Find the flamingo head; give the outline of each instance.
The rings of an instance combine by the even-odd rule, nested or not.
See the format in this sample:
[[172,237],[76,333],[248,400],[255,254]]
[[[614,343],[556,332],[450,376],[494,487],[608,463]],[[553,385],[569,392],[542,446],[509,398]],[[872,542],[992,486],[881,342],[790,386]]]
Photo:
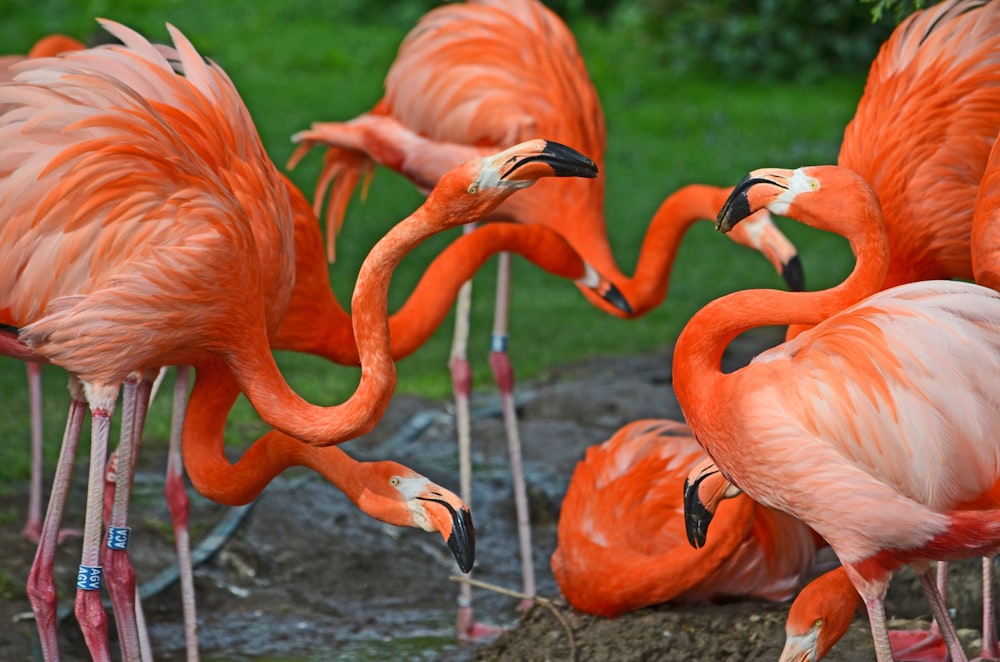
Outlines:
[[855,232],[869,231],[872,224],[883,225],[882,213],[877,196],[864,178],[849,169],[837,166],[824,165],[803,167],[795,169],[767,168],[752,171],[734,188],[718,214],[716,228],[722,232],[729,232],[739,223],[757,211],[764,209],[777,216],[791,216],[817,229],[848,236]]
[[816,662],[822,659],[847,631],[861,602],[860,597],[851,583],[843,567],[837,567],[812,581],[800,592],[790,608],[786,623],[786,641],[779,662]]
[[435,211],[437,230],[478,220],[493,210],[515,191],[528,187],[542,177],[576,177],[593,178],[597,176],[597,167],[592,160],[573,149],[552,141],[537,139],[518,144],[491,156],[474,158],[444,174],[429,194],[424,206]]
[[457,495],[404,466],[394,462],[367,463],[370,473],[365,482],[365,489],[357,501],[358,506],[367,514],[381,521],[398,526],[408,526],[439,533],[452,551],[459,566],[463,572],[469,572],[473,566],[475,555],[475,535],[470,508]]
[[708,527],[721,501],[740,495],[740,490],[729,481],[710,457],[706,458],[692,469],[685,480],[684,494],[685,527],[688,540],[692,547],[698,549],[705,545]]

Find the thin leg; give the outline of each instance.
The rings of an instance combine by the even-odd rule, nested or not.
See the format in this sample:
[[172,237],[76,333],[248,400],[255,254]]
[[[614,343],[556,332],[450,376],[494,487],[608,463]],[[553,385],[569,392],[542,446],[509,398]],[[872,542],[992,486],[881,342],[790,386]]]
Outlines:
[[877,660],[879,662],[893,662],[894,658],[889,640],[884,610],[884,597],[865,598],[865,605],[869,618]]
[[190,370],[190,366],[177,366],[175,373],[174,395],[167,472],[165,484],[165,496],[171,516],[174,532],[182,599],[186,649],[188,662],[197,662],[199,658],[195,597],[188,525],[189,505],[188,495],[185,487],[181,444],[183,424],[186,411]]
[[959,640],[952,621],[947,612],[946,606],[929,570],[917,574],[931,607],[932,612],[952,658],[953,662],[967,662],[967,658]]
[[[499,257],[493,329],[491,340],[490,364],[500,396],[510,459],[522,571],[523,593],[534,598],[536,592],[536,586],[532,548],[530,516],[516,408],[513,390],[514,378],[512,366],[507,353],[509,297],[511,277],[511,253],[501,253]],[[522,601],[521,608],[525,609],[532,604],[532,599]]]
[[[467,356],[471,302],[472,283],[470,279],[460,287],[456,303],[455,326],[449,364],[455,400],[460,476],[460,491],[462,499],[471,506],[472,500],[471,423],[470,403],[472,376]],[[497,636],[502,630],[496,626],[476,622],[473,611],[471,585],[460,583],[456,629],[459,641],[487,641]],[[470,232],[476,224],[464,225],[464,232]]]
[[121,421],[121,434],[117,454],[117,462],[113,463],[106,475],[108,482],[114,485],[107,493],[113,494],[113,502],[108,520],[108,535],[102,562],[116,619],[118,636],[125,662],[139,661],[142,657],[136,612],[142,608],[136,601],[136,581],[134,569],[128,554],[131,529],[127,526],[130,497],[140,437],[152,381],[133,374],[125,381]]
[[118,387],[100,387],[89,384],[84,385],[92,419],[91,456],[81,563],[78,575],[75,613],[92,659],[96,662],[110,662],[110,653],[108,639],[107,616],[102,605],[100,592],[103,570],[100,563],[105,475],[110,424],[118,393]]
[[[925,632],[921,630],[897,631],[890,632],[890,637],[895,655],[901,660],[929,660],[945,662],[949,659],[946,643],[943,638],[937,620],[933,619],[929,630]],[[938,591],[942,598],[945,603],[948,592],[949,566],[948,562],[936,562],[936,585]]]
[[26,361],[31,431],[31,470],[29,500],[27,518],[22,533],[28,540],[38,544],[41,532],[43,455],[42,413],[41,406],[42,399],[41,384],[41,364]]
[[44,660],[59,660],[57,637],[57,593],[53,571],[55,554],[75,460],[79,437],[87,407],[80,383],[72,376],[69,383],[71,401],[52,488],[35,558],[29,573],[26,591],[34,613]]
[[983,608],[982,645],[980,655],[976,660],[995,660],[1000,658],[1000,646],[998,646],[995,613],[995,556],[987,556],[982,558],[983,590]]

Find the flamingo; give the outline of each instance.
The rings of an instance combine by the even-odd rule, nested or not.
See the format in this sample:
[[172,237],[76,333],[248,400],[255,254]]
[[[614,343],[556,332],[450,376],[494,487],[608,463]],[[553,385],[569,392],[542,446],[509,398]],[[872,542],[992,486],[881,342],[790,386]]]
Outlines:
[[[606,140],[603,112],[572,33],[557,15],[535,0],[486,0],[444,5],[425,14],[405,38],[385,80],[385,94],[372,110],[348,122],[319,122],[292,137],[300,146],[289,164],[293,166],[314,145],[328,147],[314,201],[318,211],[328,187],[328,254],[333,259],[335,238],[354,187],[377,163],[400,172],[425,191],[449,168],[466,159],[532,137],[547,136],[582,150],[602,166]],[[662,303],[674,254],[687,227],[697,219],[714,217],[729,191],[712,187],[694,187],[681,196],[696,206],[663,204],[650,224],[633,278],[624,277],[616,264],[607,237],[604,213],[604,180],[601,174],[595,185],[536,186],[523,201],[512,197],[492,217],[545,225],[559,232],[590,266],[610,279],[628,306],[615,306],[589,289],[582,292],[595,306],[613,315],[634,318]],[[514,376],[509,358],[507,325],[511,262],[509,255],[500,254],[490,364],[499,391],[508,442],[517,515],[523,594],[536,594],[527,499],[513,391]],[[471,283],[459,295],[450,364],[454,392],[463,498],[470,499],[471,485],[469,401],[472,375],[466,354]],[[794,248],[768,218],[761,218],[752,231],[734,238],[764,253],[793,286],[802,289],[802,270]],[[459,598],[458,631],[461,639],[487,639],[498,632],[474,621],[470,587],[463,584]]]
[[[93,418],[91,471],[81,575],[99,589],[98,548],[108,425],[120,385],[134,372],[220,359],[264,420],[277,429],[309,444],[328,445],[368,432],[382,414],[395,383],[384,315],[387,284],[393,268],[411,247],[432,233],[475,219],[542,176],[596,176],[595,164],[575,151],[544,139],[527,142],[488,158],[468,162],[445,177],[423,206],[382,241],[359,276],[354,309],[383,311],[354,316],[363,370],[357,391],[345,404],[320,408],[302,401],[285,383],[270,353],[268,337],[278,325],[291,289],[293,231],[286,187],[263,151],[246,109],[223,70],[205,61],[181,33],[168,24],[176,49],[158,48],[121,24],[102,20],[102,25],[125,44],[66,54],[54,68],[26,63],[19,67],[18,83],[5,87],[4,101],[17,105],[0,119],[3,218],[1,263],[6,266],[1,322],[18,332],[4,341],[26,356],[60,365],[79,379]],[[94,659],[108,659],[106,621],[96,590],[79,590],[76,613]],[[180,139],[193,131],[201,141]],[[49,264],[61,265],[54,279]],[[177,76],[170,60],[185,74]]]
[[315,470],[340,489],[364,512],[374,518],[393,525],[415,527],[438,532],[446,541],[462,571],[470,572],[474,559],[474,531],[470,509],[459,497],[414,471],[395,462],[356,462],[337,446],[317,447],[305,444],[279,431],[270,431],[249,447],[235,464],[229,461],[223,447],[225,418],[241,391],[221,361],[207,361],[197,365],[197,375],[184,422],[184,462],[193,485],[204,496],[222,504],[236,506],[248,503],[257,497],[276,475],[291,466],[306,466]]
[[[911,281],[947,278],[974,279],[974,257],[970,251],[974,203],[1000,121],[1000,3],[977,0],[951,0],[912,14],[895,29],[874,60],[854,117],[846,128],[837,163],[862,175],[879,196],[890,250],[883,289]],[[934,624],[930,633],[909,633],[893,632],[893,645],[898,651],[921,652],[928,659],[946,659],[947,652]],[[984,656],[996,650],[992,605],[983,607],[989,610],[984,627]],[[938,586],[943,594],[947,585],[947,563],[938,563]],[[984,585],[992,586],[992,563],[984,563]],[[789,328],[789,339],[804,329],[801,324]]]
[[[815,166],[792,170],[772,168],[753,171],[739,184],[720,214],[718,225],[723,231],[760,207],[847,237],[858,262],[853,273],[838,287],[812,294],[749,290],[718,298],[695,314],[678,337],[674,355],[674,386],[681,408],[697,439],[732,483],[761,504],[788,512],[814,529],[833,548],[867,608],[878,660],[893,659],[882,604],[893,571],[908,563],[915,566],[953,659],[966,659],[929,570],[928,560],[950,561],[993,553],[1000,545],[1000,514],[995,510],[969,510],[964,507],[988,493],[999,477],[1000,447],[989,431],[1000,422],[1000,406],[988,381],[1000,364],[1000,294],[980,285],[948,281],[921,281],[878,292],[885,273],[888,248],[876,194],[860,175],[839,166]],[[755,358],[748,366],[727,375],[718,364],[727,342],[750,327],[796,323],[817,326]]]
[[[33,362],[26,362],[29,399],[29,413],[31,424],[31,468],[28,509],[22,533],[30,542],[37,544],[40,538],[42,521],[42,489],[43,441],[41,399],[42,401],[41,366]],[[85,48],[83,43],[67,35],[54,33],[40,38],[25,55],[16,54],[0,56],[0,83],[9,81],[12,77],[11,68],[28,58],[51,57],[65,51],[79,50]],[[80,532],[67,530],[60,532],[59,540],[68,535],[76,535]],[[5,109],[0,105],[0,114]]]
[[552,571],[564,596],[578,610],[609,617],[662,602],[695,602],[749,596],[778,601],[790,599],[813,562],[816,542],[809,528],[781,512],[761,507],[745,496],[736,497],[719,515],[723,532],[703,549],[695,550],[683,542],[683,507],[679,485],[691,468],[702,463],[706,456],[684,423],[665,420],[637,420],[619,429],[609,440],[588,450],[573,472],[560,512],[557,547],[551,559]]

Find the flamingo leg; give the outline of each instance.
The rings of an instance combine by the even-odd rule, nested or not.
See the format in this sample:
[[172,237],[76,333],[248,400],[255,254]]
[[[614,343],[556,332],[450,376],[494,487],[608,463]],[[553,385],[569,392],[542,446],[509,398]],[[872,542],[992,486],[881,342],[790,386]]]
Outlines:
[[[936,618],[934,618],[927,633],[921,630],[895,631],[889,632],[895,654],[899,660],[918,662],[948,662],[949,655]],[[946,601],[948,590],[949,567],[947,562],[936,562],[936,584],[938,592],[942,597],[942,601]]]
[[493,328],[491,339],[490,364],[500,397],[510,460],[522,572],[522,592],[530,598],[522,601],[520,606],[523,610],[530,606],[536,590],[529,510],[520,436],[513,390],[514,386],[513,370],[507,350],[508,340],[508,320],[512,257],[510,253],[499,253],[498,269]]
[[38,543],[40,538],[42,525],[42,477],[43,455],[42,415],[41,404],[42,399],[41,384],[41,365],[33,362],[26,362],[31,430],[31,469],[29,499],[27,518],[22,533],[28,540],[34,543]]
[[136,613],[141,607],[136,600],[136,582],[135,573],[128,552],[131,531],[127,524],[128,511],[138,445],[151,383],[149,379],[140,380],[139,375],[132,375],[124,382],[121,424],[121,436],[115,460],[110,463],[106,476],[108,483],[112,484],[107,491],[113,498],[108,524],[108,534],[106,544],[103,548],[102,563],[116,619],[118,636],[122,651],[122,658],[128,662],[141,660],[141,646]]
[[983,590],[983,609],[982,643],[980,655],[975,661],[997,660],[1000,656],[1000,646],[998,646],[995,616],[995,590],[994,586],[995,576],[995,556],[985,556],[982,560]]
[[952,621],[948,614],[946,605],[939,590],[928,569],[918,574],[920,581],[931,607],[932,613],[939,628],[953,662],[967,662],[967,658],[959,640]]
[[69,384],[71,400],[64,434],[45,518],[40,534],[37,551],[28,576],[26,593],[32,605],[44,660],[59,660],[57,634],[57,592],[53,573],[55,554],[75,460],[78,443],[87,406],[79,381],[74,377],[70,377]]
[[102,604],[100,591],[102,584],[103,569],[100,564],[103,508],[110,425],[119,389],[118,385],[102,387],[84,383],[87,399],[90,406],[92,422],[91,455],[81,562],[78,575],[75,614],[91,656],[95,662],[110,662],[107,617]]
[[[467,356],[471,304],[472,280],[464,282],[458,293],[456,302],[455,325],[449,363],[455,402],[460,478],[460,496],[469,505],[472,501],[471,422],[470,402],[472,383],[472,375]],[[495,638],[502,630],[496,626],[476,622],[474,617],[471,585],[460,583],[456,627],[458,640],[482,642]],[[463,232],[470,232],[475,223],[464,226]]]
[[188,525],[189,507],[189,498],[185,487],[181,444],[183,423],[186,412],[190,374],[190,366],[177,366],[175,373],[174,394],[166,480],[164,493],[172,520],[177,554],[187,657],[188,662],[197,662],[199,658],[195,597]]
[[884,596],[864,598],[864,601],[872,632],[877,662],[895,662],[889,638],[884,609]]

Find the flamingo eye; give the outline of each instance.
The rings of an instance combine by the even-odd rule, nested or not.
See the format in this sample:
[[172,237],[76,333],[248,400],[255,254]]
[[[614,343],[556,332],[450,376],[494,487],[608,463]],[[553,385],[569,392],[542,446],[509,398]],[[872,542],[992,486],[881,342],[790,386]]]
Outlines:
[[819,618],[814,621],[813,625],[813,629],[820,629],[823,625],[823,618]]
[[400,478],[395,476],[391,478],[389,482],[391,486],[395,487],[399,486],[400,482]]
[[810,189],[815,190],[819,188],[819,183],[816,179],[812,179],[809,181],[809,185]]
[[474,195],[478,193],[479,187],[478,183],[473,183],[468,187],[467,191],[470,195]]

